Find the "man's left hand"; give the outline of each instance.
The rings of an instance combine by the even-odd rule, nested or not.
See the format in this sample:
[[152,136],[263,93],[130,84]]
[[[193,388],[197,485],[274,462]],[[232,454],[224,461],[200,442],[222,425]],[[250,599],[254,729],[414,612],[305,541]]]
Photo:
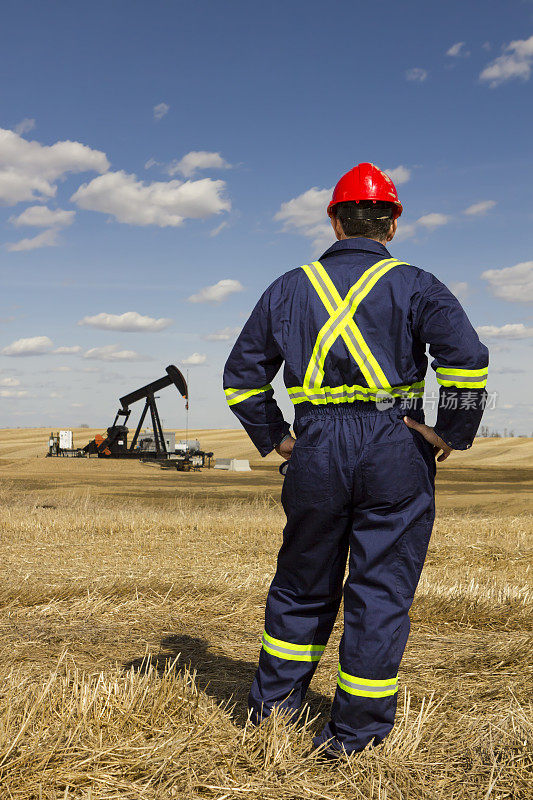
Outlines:
[[276,452],[284,459],[289,460],[291,456],[294,445],[296,440],[291,436],[285,439],[282,443],[275,448]]
[[420,423],[406,416],[405,415],[404,421],[407,426],[419,432],[433,447],[434,454],[438,462],[444,461],[452,453],[452,448],[441,439],[435,432],[433,428],[422,423]]

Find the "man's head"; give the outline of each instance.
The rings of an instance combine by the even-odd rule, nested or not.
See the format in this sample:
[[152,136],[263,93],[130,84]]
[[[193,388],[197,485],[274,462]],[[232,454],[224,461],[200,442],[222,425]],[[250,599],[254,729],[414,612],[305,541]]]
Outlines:
[[375,240],[383,244],[390,242],[394,236],[397,228],[397,220],[395,216],[395,207],[390,203],[379,201],[367,201],[353,202],[345,202],[336,204],[330,211],[330,220],[338,240],[356,237],[363,237]]
[[397,219],[401,214],[403,209],[392,181],[388,175],[371,163],[363,162],[352,169],[341,178],[335,187],[328,211],[337,239],[344,239],[359,236],[374,239],[385,244],[393,238],[397,227]]

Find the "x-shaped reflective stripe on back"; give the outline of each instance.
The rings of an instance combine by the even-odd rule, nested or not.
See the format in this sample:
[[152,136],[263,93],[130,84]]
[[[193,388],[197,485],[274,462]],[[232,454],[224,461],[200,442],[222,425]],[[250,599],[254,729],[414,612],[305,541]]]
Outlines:
[[369,387],[387,390],[390,386],[384,373],[365,341],[353,318],[359,304],[368,294],[380,278],[394,267],[406,263],[393,259],[386,259],[378,262],[365,271],[343,300],[322,264],[318,261],[302,266],[330,316],[319,332],[304,379],[304,387],[314,389],[321,387],[324,376],[324,365],[327,354],[338,337],[342,337],[349,351],[358,365]]

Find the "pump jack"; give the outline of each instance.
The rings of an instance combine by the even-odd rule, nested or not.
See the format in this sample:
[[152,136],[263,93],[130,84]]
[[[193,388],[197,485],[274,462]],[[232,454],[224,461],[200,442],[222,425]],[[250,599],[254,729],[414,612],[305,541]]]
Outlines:
[[[120,407],[117,412],[112,426],[107,429],[107,436],[98,435],[83,448],[82,452],[88,455],[95,454],[99,457],[124,458],[130,458],[149,457],[163,460],[168,457],[162,425],[157,407],[155,393],[173,384],[184,398],[188,409],[188,389],[186,381],[179,369],[173,365],[169,365],[166,369],[167,375],[124,396],[119,399]],[[145,398],[145,405],[129,448],[127,444],[128,429],[126,425],[131,413],[130,405]],[[138,446],[139,435],[148,411],[151,417],[155,450],[141,450]],[[121,417],[123,424],[118,424]]]

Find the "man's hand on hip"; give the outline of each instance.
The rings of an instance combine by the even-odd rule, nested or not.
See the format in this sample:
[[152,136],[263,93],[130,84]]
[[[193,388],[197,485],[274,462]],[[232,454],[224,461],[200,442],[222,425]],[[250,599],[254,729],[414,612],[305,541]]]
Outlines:
[[[449,456],[453,449],[448,445],[437,435],[432,427],[425,425],[405,416],[404,421],[407,426],[417,431],[432,445],[433,445],[435,458],[437,456],[437,461],[442,462]],[[437,454],[442,451],[440,455]]]
[[275,448],[276,452],[284,459],[289,460],[296,440],[291,436],[289,436],[282,441],[280,445]]

